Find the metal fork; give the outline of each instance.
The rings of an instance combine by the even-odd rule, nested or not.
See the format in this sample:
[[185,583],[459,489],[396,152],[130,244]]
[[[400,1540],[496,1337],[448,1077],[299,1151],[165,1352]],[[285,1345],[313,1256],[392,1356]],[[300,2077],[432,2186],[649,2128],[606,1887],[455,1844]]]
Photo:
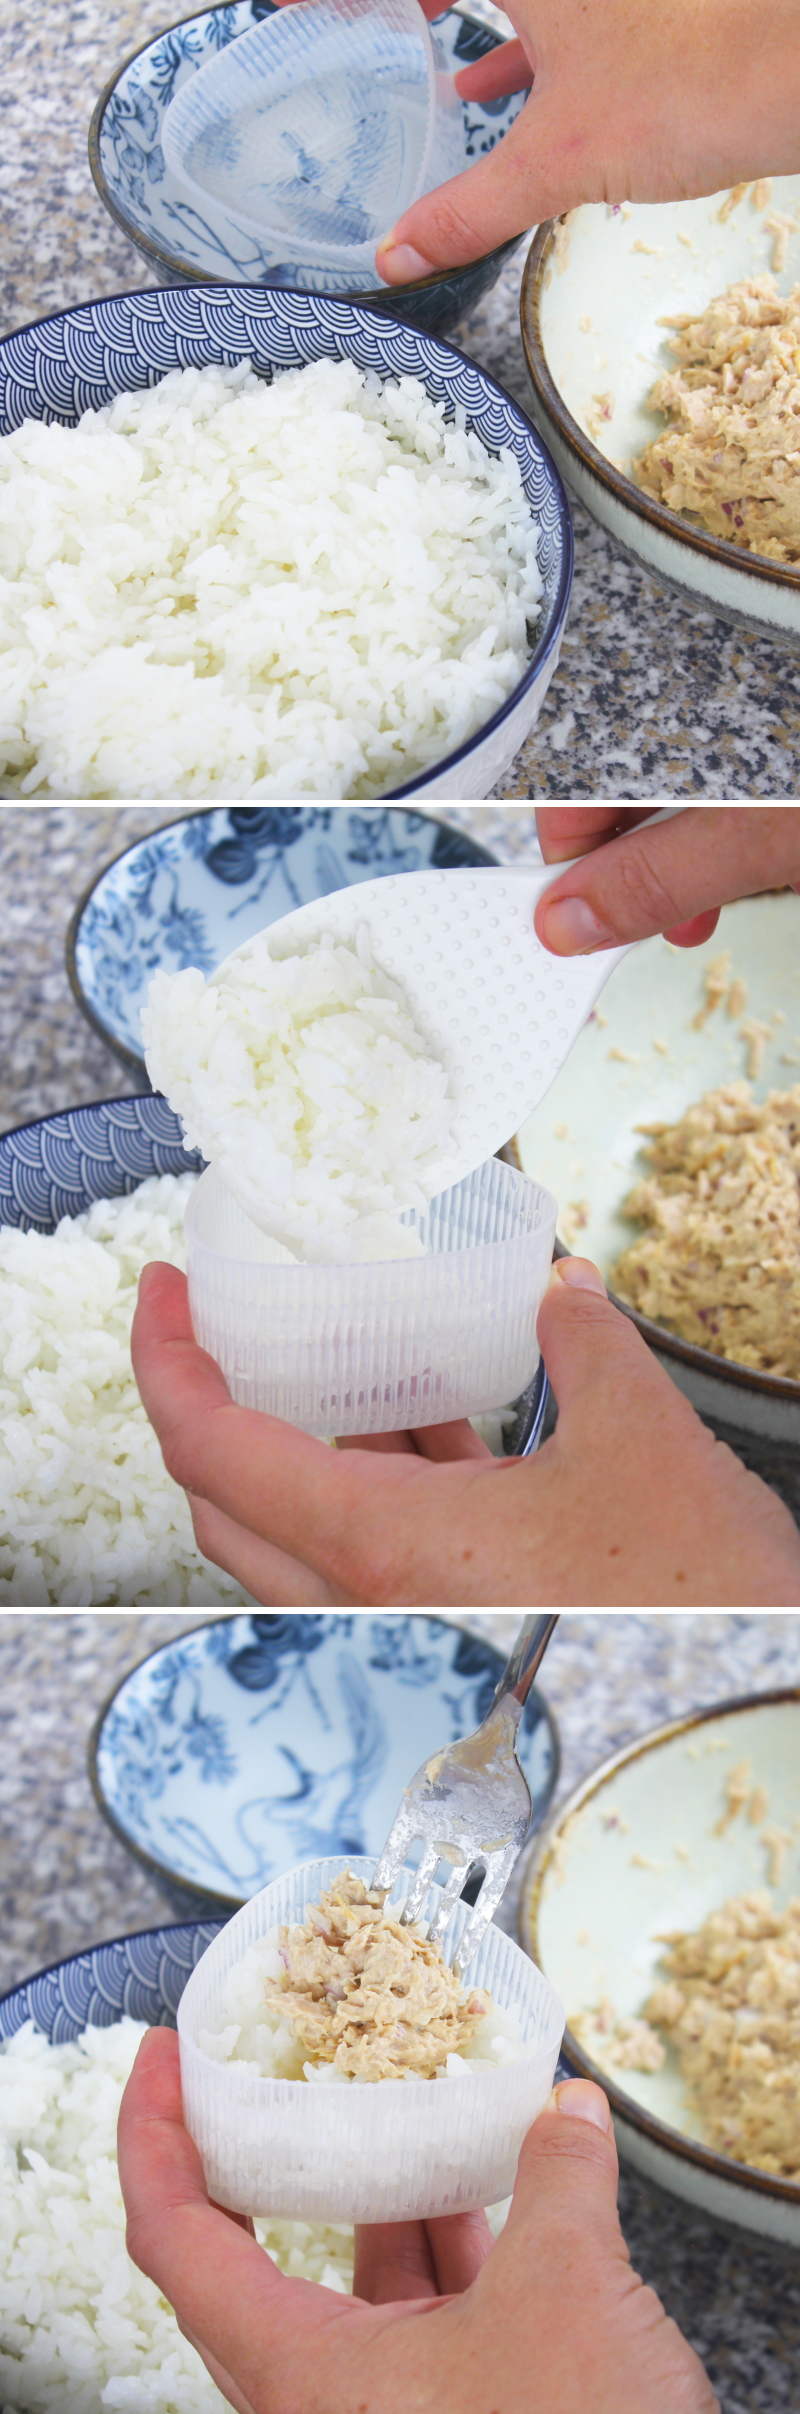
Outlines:
[[420,1766],[406,1789],[374,1873],[373,1887],[391,1891],[413,1841],[423,1839],[423,1858],[398,1918],[405,1924],[417,1923],[439,1862],[451,1865],[436,1911],[423,1930],[430,1940],[439,1942],[468,1877],[481,1865],[485,1872],[481,1891],[454,1958],[454,1968],[461,1977],[477,1951],[527,1835],[532,1809],[531,1794],[516,1753],[516,1736],[525,1701],[557,1620],[556,1616],[527,1615],[485,1718],[472,1734],[436,1752]]

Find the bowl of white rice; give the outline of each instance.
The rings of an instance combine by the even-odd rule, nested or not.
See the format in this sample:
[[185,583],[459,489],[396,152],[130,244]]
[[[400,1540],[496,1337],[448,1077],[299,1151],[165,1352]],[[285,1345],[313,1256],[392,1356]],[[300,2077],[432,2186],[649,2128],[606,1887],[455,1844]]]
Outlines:
[[36,798],[484,798],[505,773],[535,721],[559,656],[572,580],[572,528],[562,480],[528,416],[485,371],[453,348],[374,309],[334,297],[260,287],[198,285],[96,300],[18,331],[0,343],[0,564],[6,577],[2,629],[10,676],[0,758],[0,794]]
[[[0,1603],[10,1607],[258,1607],[250,1594],[197,1550],[186,1495],[167,1473],[132,1374],[130,1333],[141,1267],[154,1258],[186,1268],[184,1216],[203,1166],[199,1154],[184,1147],[179,1120],[161,1096],[133,1096],[70,1109],[0,1136]],[[523,1456],[538,1446],[547,1403],[547,1382],[542,1361],[523,1398],[484,1421],[490,1448]]]
[[[41,1971],[0,1999],[0,2150],[4,2203],[3,2254],[0,2258],[0,2401],[16,2414],[104,2414],[111,2405],[156,2414],[226,2414],[227,2405],[155,2284],[130,2261],[125,2246],[125,2216],[116,2163],[116,2128],[122,2092],[148,2025],[175,2026],[177,2009],[189,1975],[221,1929],[219,1920],[155,1928],[110,1940]],[[256,2216],[256,2237],[281,2272],[348,2294],[353,2286],[353,2226],[325,2216],[317,2222]],[[508,2208],[504,2203],[489,2209],[490,2226],[497,2236]]]
[[[335,1856],[308,1862],[284,1873],[247,1902],[215,1939],[187,1985],[178,2013],[184,2112],[214,2200],[238,2211],[315,2220],[325,2212],[341,2220],[373,2222],[433,2217],[502,2200],[511,2192],[523,2138],[550,2095],[563,2029],[563,2006],[533,1963],[509,1937],[491,1923],[462,1983],[463,2015],[436,2019],[430,2005],[445,1992],[437,1948],[431,1948],[415,2000],[414,1973],[426,1950],[398,1920],[414,1878],[404,1870],[385,1904],[371,1894],[373,1861]],[[457,1904],[442,1938],[441,1957],[450,1965],[471,1912]],[[343,2038],[336,2049],[308,2041],[330,2013]],[[438,2026],[462,2039],[452,2051],[432,2039]],[[364,1898],[336,1921],[335,1904],[351,1893]],[[293,1985],[294,1966],[309,1973],[303,2002]],[[431,1919],[440,1891],[432,1885],[422,1919]],[[337,1970],[351,1976],[350,1949],[356,1973],[348,1999]],[[390,1961],[394,1975],[383,1991],[379,1973]],[[317,1974],[315,1957],[325,1961],[328,1976]],[[345,1947],[328,1939],[345,1929]]]
[[[172,2025],[186,1980],[220,1925],[213,1921],[156,1928],[105,1942],[36,1974],[0,1999],[0,2162],[3,2190],[3,2252],[0,2258],[0,2404],[18,2414],[104,2414],[110,2405],[156,2414],[226,2414],[227,2405],[158,2289],[128,2258],[125,2240],[125,2214],[117,2170],[116,2135],[121,2095],[147,2027]],[[257,2223],[258,2240],[281,2271],[348,2294],[352,2286],[353,2232],[342,2225],[265,2221]]]

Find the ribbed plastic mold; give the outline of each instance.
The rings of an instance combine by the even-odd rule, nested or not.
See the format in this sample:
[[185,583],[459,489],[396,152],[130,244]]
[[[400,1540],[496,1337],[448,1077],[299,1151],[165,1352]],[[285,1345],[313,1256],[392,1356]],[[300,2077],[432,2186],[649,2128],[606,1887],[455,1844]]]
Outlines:
[[316,265],[372,270],[376,243],[415,198],[466,167],[464,114],[439,43],[414,0],[303,0],[269,15],[183,82],[164,115],[161,140],[167,165],[202,206],[210,197],[223,204],[232,223],[251,234]]
[[211,1167],[204,1173],[189,1202],[185,1220],[190,1305],[196,1338],[220,1365],[235,1400],[315,1433],[340,1436],[417,1428],[504,1405],[521,1394],[540,1362],[535,1323],[550,1271],[557,1208],[550,1192],[493,1158],[466,1180],[432,1200],[425,1216],[412,1210],[402,1221],[415,1225],[429,1252],[425,1257],[363,1263],[307,1264],[269,1262],[273,1245],[249,1220]]
[[[431,2217],[498,2201],[511,2193],[524,2134],[548,2102],[564,2025],[564,2008],[538,1969],[511,1939],[491,1925],[468,1973],[469,1984],[490,1989],[498,2008],[514,2013],[528,2051],[518,2061],[458,2078],[326,2086],[254,2076],[235,2063],[219,2064],[201,2051],[198,2030],[221,2023],[223,1982],[237,1958],[278,1923],[303,1921],[305,1910],[343,1868],[341,1855],[297,1866],[246,1903],[208,1948],[189,1980],[177,2011],[185,2120],[202,2158],[209,2193],[233,2211],[292,2219],[366,2223]],[[470,1911],[459,1904],[444,1935],[444,1953],[450,1961]],[[348,1867],[370,1884],[374,1862],[353,1857]],[[403,1872],[391,1898],[399,1903],[409,1890],[412,1873]]]

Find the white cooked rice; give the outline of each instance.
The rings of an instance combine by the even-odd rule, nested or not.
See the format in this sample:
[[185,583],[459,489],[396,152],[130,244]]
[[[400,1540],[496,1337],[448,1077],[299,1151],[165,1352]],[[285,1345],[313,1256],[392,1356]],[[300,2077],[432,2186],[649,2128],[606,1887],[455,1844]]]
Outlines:
[[267,929],[206,982],[198,969],[155,973],[141,1017],[148,1074],[181,1119],[188,1146],[200,1148],[251,1221],[285,1248],[305,1259],[386,1258],[422,1252],[417,1234],[397,1221],[400,1210],[422,1207],[442,1185],[439,1167],[450,1142],[452,1110],[444,1066],[432,1057],[409,1012],[401,989],[373,965],[366,928],[355,945],[323,939],[301,954],[275,959]]
[[[51,2047],[29,2021],[0,2051],[0,2414],[193,2414],[222,2414],[227,2405],[157,2289],[130,2261],[125,2246],[125,2218],[116,2165],[116,2127],[122,2092],[145,2028],[127,2017],[107,2029],[88,2028],[76,2043]],[[352,2288],[353,2234],[349,2227],[256,2219],[256,2235],[279,2270],[348,2294]],[[508,2204],[492,2207],[488,2218],[495,2237],[507,2218]]]
[[62,1221],[52,1236],[0,1225],[0,1602],[15,1606],[252,1607],[252,1597],[198,1553],[185,1494],[166,1473],[156,1435],[147,1418],[133,1377],[129,1341],[140,1267],[158,1257],[185,1268],[184,1209],[196,1176],[152,1176],[127,1198],[97,1201],[88,1212]]
[[[319,2084],[350,2086],[359,2083],[329,2064],[306,2061],[290,2022],[264,2003],[264,1980],[285,1977],[285,1965],[279,1950],[280,1929],[276,1926],[246,1950],[227,1972],[223,1987],[219,2021],[214,2027],[197,2031],[199,2048],[220,2063],[235,2061],[244,2064],[253,2075]],[[475,2023],[473,2033],[460,2052],[450,2052],[437,2078],[464,2079],[472,2070],[493,2069],[524,2057],[528,2051],[514,2015],[494,2003],[490,2012]],[[416,2083],[416,2075],[408,2072],[401,2076]]]
[[30,419],[0,442],[0,769],[4,794],[88,798],[364,798],[393,789],[463,743],[499,708],[524,672],[543,590],[537,559],[537,529],[513,453],[494,456],[410,376],[383,384],[348,361],[322,360],[263,382],[249,364],[172,370],[154,389],[121,395],[71,428]]

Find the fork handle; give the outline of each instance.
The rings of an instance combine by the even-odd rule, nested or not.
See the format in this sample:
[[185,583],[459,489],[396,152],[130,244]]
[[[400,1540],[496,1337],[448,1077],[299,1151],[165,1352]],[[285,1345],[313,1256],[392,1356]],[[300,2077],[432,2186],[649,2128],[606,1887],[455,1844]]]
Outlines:
[[507,1664],[498,1683],[489,1715],[504,1702],[514,1700],[521,1712],[557,1621],[557,1615],[530,1614],[524,1618]]

